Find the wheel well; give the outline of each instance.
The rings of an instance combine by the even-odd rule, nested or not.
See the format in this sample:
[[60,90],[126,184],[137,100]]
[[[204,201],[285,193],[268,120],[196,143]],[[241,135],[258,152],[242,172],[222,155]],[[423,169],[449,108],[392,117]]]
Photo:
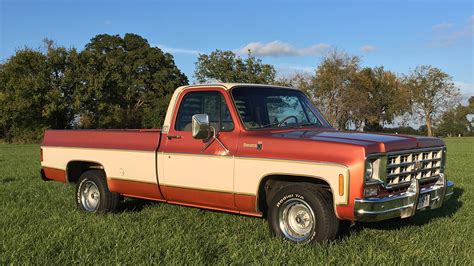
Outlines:
[[277,192],[283,187],[288,184],[303,183],[317,185],[332,193],[330,186],[327,182],[319,178],[315,177],[300,176],[282,175],[269,175],[262,179],[259,186],[257,200],[258,200],[257,204],[258,210],[266,214],[269,205],[269,201],[273,196]]
[[72,161],[67,164],[66,173],[67,181],[70,183],[76,183],[84,172],[93,169],[104,169],[102,165],[98,163],[94,162],[82,161]]

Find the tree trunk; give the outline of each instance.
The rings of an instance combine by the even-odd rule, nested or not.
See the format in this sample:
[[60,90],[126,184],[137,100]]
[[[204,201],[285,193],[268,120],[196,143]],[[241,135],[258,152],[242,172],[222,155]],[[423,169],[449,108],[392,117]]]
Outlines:
[[425,123],[426,123],[427,130],[428,136],[433,136],[432,127],[431,119],[430,115],[426,115]]

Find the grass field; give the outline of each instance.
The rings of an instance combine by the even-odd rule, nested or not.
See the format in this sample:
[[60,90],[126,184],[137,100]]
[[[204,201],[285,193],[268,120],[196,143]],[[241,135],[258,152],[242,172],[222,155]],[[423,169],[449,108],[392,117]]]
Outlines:
[[357,224],[346,234],[333,243],[313,246],[292,244],[270,236],[266,221],[262,219],[139,200],[127,199],[121,206],[120,213],[104,215],[94,215],[82,213],[76,210],[74,198],[74,187],[55,182],[44,182],[38,177],[39,165],[39,145],[0,145],[0,223],[1,229],[0,264],[13,263],[18,264],[123,263],[127,264],[174,263],[210,264],[247,263],[263,264],[278,263],[372,264],[472,264],[474,259],[474,138],[453,138],[446,140],[448,148],[447,172],[449,179],[454,181],[456,186],[453,198],[439,210],[421,213],[409,220],[394,220],[376,223]]

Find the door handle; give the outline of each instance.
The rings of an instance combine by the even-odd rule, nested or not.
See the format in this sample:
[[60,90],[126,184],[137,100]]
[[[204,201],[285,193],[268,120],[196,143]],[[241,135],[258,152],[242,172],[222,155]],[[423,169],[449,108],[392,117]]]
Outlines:
[[169,140],[174,139],[181,139],[182,137],[183,136],[175,135],[168,135],[167,137]]

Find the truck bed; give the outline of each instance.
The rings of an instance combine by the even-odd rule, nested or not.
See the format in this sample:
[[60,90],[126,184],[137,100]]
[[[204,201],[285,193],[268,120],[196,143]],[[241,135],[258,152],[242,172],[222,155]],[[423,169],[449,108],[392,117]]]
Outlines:
[[157,151],[160,144],[161,130],[157,129],[147,130],[130,130],[46,130],[41,149],[41,162],[43,179],[64,182],[77,182],[84,169],[104,169],[110,191],[131,196],[152,199],[163,199],[158,187],[157,164]]

